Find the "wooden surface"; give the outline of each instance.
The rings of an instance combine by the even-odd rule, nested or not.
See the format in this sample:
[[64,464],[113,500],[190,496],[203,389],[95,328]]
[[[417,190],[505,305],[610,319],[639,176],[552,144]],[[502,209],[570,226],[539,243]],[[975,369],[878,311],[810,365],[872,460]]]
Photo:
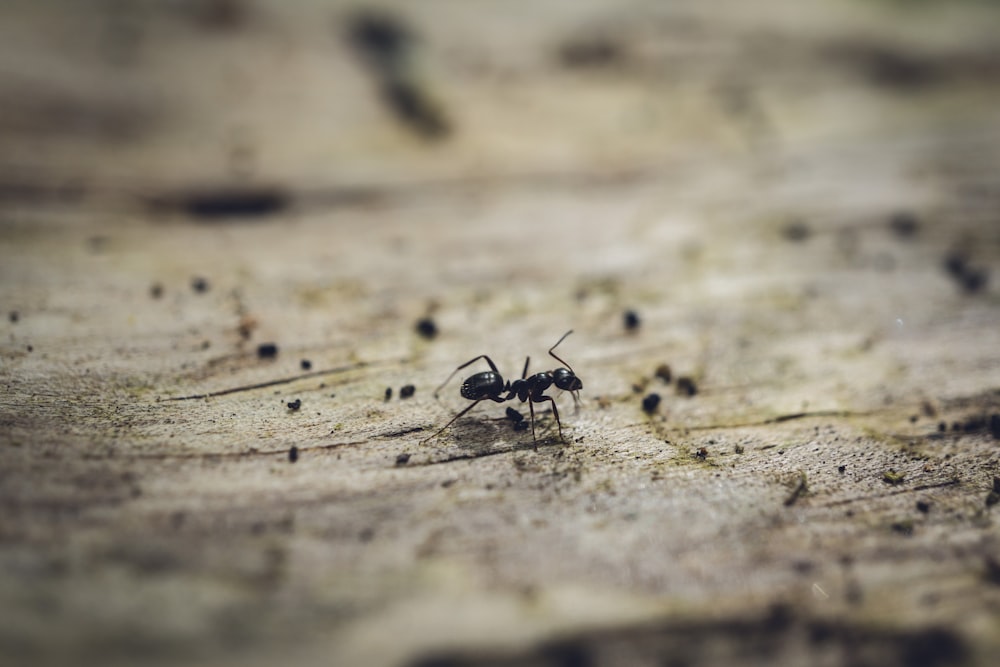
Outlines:
[[[5,664],[589,664],[990,665],[1000,650],[1000,536],[991,491],[1000,472],[1000,307],[1000,115],[1000,15],[989,3],[825,2],[589,2],[384,4],[379,14],[340,2],[32,2],[17,0],[0,7],[0,503],[0,657]],[[580,409],[556,391],[566,443],[546,410],[538,415],[539,446],[504,418],[504,405],[482,404],[438,436],[430,437],[466,404],[454,379],[436,401],[431,393],[460,362],[488,353],[507,378],[557,365],[545,352],[568,328],[575,331],[557,350],[584,382]],[[428,315],[439,330],[431,340],[414,329]],[[661,394],[655,415],[642,411],[643,396]],[[622,326],[627,308],[640,315],[637,331]],[[697,394],[678,393],[679,377],[692,378]],[[672,382],[652,377],[659,364],[670,364]],[[261,358],[258,345],[276,343],[277,357]]]

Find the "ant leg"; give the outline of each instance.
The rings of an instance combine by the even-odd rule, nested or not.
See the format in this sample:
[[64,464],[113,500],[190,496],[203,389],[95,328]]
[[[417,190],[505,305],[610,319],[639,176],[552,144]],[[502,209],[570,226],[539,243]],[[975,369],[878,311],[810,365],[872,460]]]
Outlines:
[[563,436],[561,428],[561,422],[556,404],[553,397],[544,395],[537,399],[537,402],[547,401],[551,403],[553,414],[556,420],[560,439],[564,444],[566,442]]
[[421,441],[421,444],[439,435],[458,419],[478,404],[483,398],[474,402],[456,415],[443,427],[438,431]]
[[554,358],[562,364],[569,370],[573,373],[573,370],[571,366],[561,358],[554,354],[554,349],[567,337],[574,331],[569,329],[552,347],[549,351],[548,354]]
[[457,367],[439,387],[433,393],[434,397],[437,398],[440,391],[459,371],[467,367],[480,359],[485,359],[492,371],[500,375],[499,370],[491,359],[486,355],[480,355]]
[[533,448],[537,453],[537,440],[535,432],[535,416],[533,406],[533,402],[529,399],[527,402],[529,406],[531,424],[533,440]]
[[526,360],[522,374],[521,379],[526,379],[527,375],[527,373],[530,361],[530,356],[525,358],[527,359]]

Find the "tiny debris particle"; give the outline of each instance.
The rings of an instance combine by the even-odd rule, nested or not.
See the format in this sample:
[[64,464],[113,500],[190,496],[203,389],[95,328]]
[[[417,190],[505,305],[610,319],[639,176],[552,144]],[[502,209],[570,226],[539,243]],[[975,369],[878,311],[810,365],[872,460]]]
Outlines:
[[380,67],[392,67],[403,58],[407,50],[412,47],[415,37],[402,20],[391,14],[372,10],[366,10],[348,18],[347,24],[347,38],[352,47],[363,57]]
[[937,428],[939,432],[946,432],[948,427],[946,422],[941,420],[938,424]]
[[302,359],[300,362],[300,366],[301,370],[306,371],[311,370],[312,366],[312,362],[307,359]]
[[787,240],[791,242],[801,242],[807,240],[811,234],[810,228],[803,221],[794,221],[787,224],[782,230],[782,236]]
[[208,280],[203,277],[197,276],[191,279],[191,284],[192,290],[196,293],[202,294],[207,292],[210,287]]
[[18,311],[10,311],[9,316],[9,321],[12,323],[16,323],[18,322],[20,317]]
[[846,471],[846,465],[841,465],[839,466],[838,467],[838,472],[842,474],[844,474]]
[[903,211],[892,214],[888,222],[890,230],[899,238],[904,239],[909,239],[915,236],[919,228],[919,222],[917,218],[913,213]]
[[415,386],[411,384],[407,384],[400,388],[399,393],[400,399],[405,399],[409,398],[413,396],[415,392]]
[[904,481],[905,477],[905,473],[900,473],[893,470],[888,470],[883,473],[882,478],[884,482],[894,485],[900,484]]
[[695,452],[695,457],[703,461],[707,459],[708,451],[706,447],[701,447]]
[[289,450],[288,454],[288,458],[291,463],[296,463],[299,457],[298,447],[293,445]]
[[392,397],[393,391],[391,387],[387,387],[385,390],[384,395],[384,399],[387,403]]
[[506,418],[514,423],[518,423],[524,421],[524,416],[517,410],[511,407],[506,407]]
[[969,417],[962,426],[962,429],[967,433],[973,433],[986,426],[986,419],[983,417]]
[[808,490],[808,482],[806,472],[800,472],[798,481],[791,493],[783,502],[784,506],[789,507],[795,504]]
[[263,343],[257,346],[257,354],[259,358],[266,359],[272,359],[276,357],[278,353],[278,346],[274,343]]
[[990,274],[986,268],[977,268],[970,265],[967,254],[960,250],[953,250],[946,255],[943,264],[945,270],[958,284],[966,293],[972,294],[981,291],[986,285]]
[[895,532],[905,536],[912,536],[914,531],[914,525],[912,521],[907,519],[895,522],[891,525],[891,529]]
[[403,466],[409,462],[411,454],[407,453],[402,453],[397,456],[395,462],[396,466]]
[[985,580],[990,583],[996,585],[1000,585],[1000,560],[991,555],[987,555],[984,560],[984,564],[985,568],[984,575]]
[[448,136],[452,130],[451,123],[441,107],[419,82],[400,68],[383,75],[381,90],[383,101],[399,121],[425,138],[431,140],[439,140]]
[[930,509],[930,503],[919,499],[916,503],[916,507],[918,511],[925,514],[929,513]]
[[[259,219],[279,213],[291,204],[291,197],[280,188],[268,187],[256,187],[246,188],[203,189],[151,197],[146,201],[154,212],[177,212],[207,224],[226,223],[241,219]],[[243,146],[243,155],[253,157],[248,147]]]
[[656,369],[653,375],[661,380],[666,384],[669,384],[672,379],[671,367],[667,363],[661,363]]
[[693,379],[687,376],[682,376],[677,379],[676,390],[679,395],[694,396],[698,390],[696,385]]
[[237,331],[243,340],[249,340],[251,337],[254,330],[258,325],[257,319],[250,315],[244,315],[240,320],[237,327]]
[[623,55],[620,46],[609,39],[598,37],[587,38],[565,44],[559,51],[559,57],[565,67],[605,67],[616,63],[621,60]]
[[632,332],[638,329],[641,323],[640,318],[636,311],[629,309],[624,312],[623,317],[624,330]]
[[978,269],[968,268],[961,277],[960,283],[963,289],[970,294],[978,292],[987,284],[989,276],[989,272],[983,268]]
[[434,320],[428,316],[417,321],[415,328],[418,334],[426,339],[430,340],[436,337],[438,333],[438,329]]
[[150,294],[151,298],[156,299],[162,298],[164,291],[163,285],[159,283],[155,283],[150,286]]
[[734,449],[735,453],[738,454],[742,454],[746,451],[743,445],[736,445]]
[[292,411],[296,411],[300,409],[302,404],[300,399],[296,399],[287,403],[287,408]]
[[648,414],[655,413],[660,403],[661,399],[660,395],[656,393],[650,393],[643,398],[642,403],[642,410]]

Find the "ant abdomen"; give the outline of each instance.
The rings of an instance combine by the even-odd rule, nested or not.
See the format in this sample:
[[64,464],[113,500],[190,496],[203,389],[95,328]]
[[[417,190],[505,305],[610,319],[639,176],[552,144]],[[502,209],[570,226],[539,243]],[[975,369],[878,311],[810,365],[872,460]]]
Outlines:
[[497,396],[504,391],[504,380],[500,374],[492,371],[486,371],[469,377],[463,383],[460,390],[461,396],[469,400],[480,400]]

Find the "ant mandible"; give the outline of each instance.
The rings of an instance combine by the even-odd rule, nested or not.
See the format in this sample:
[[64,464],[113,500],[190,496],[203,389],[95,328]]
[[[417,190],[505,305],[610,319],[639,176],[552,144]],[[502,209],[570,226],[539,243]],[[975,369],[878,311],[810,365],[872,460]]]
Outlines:
[[549,371],[543,371],[527,377],[530,357],[526,358],[521,378],[512,382],[505,381],[494,362],[486,355],[480,355],[457,367],[434,393],[435,399],[447,383],[461,370],[481,359],[486,361],[492,370],[477,373],[464,380],[460,390],[461,396],[474,402],[456,415],[442,428],[427,439],[428,440],[438,435],[483,400],[491,400],[499,404],[516,398],[522,402],[527,402],[529,406],[534,447],[537,452],[537,438],[535,432],[535,417],[533,403],[551,402],[553,414],[556,420],[560,438],[564,442],[558,410],[554,398],[544,393],[553,385],[560,389],[571,392],[575,402],[579,403],[578,393],[583,387],[582,381],[577,377],[569,364],[554,353],[555,348],[574,331],[569,330],[549,349],[548,354],[565,366]]

